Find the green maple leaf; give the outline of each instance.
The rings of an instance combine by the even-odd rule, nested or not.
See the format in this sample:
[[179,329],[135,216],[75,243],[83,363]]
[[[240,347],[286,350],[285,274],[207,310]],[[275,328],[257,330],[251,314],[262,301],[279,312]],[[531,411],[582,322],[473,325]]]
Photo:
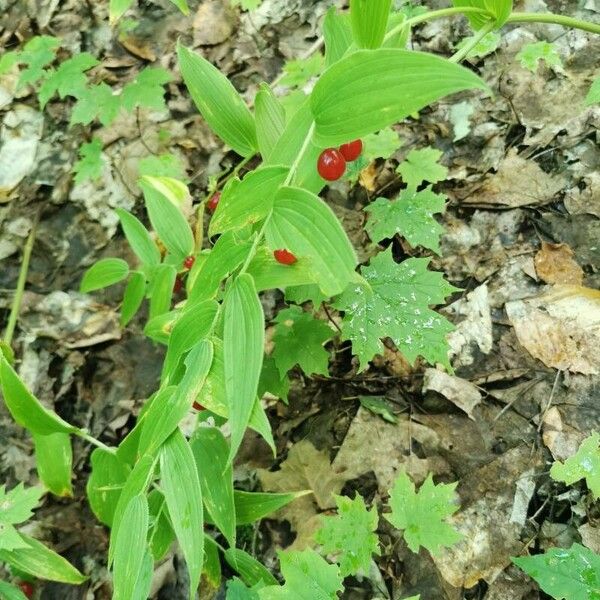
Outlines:
[[587,106],[600,103],[600,76],[592,84],[587,94],[585,100]]
[[366,136],[363,140],[364,147],[363,154],[368,163],[377,158],[388,158],[398,150],[402,146],[402,141],[399,137],[397,132],[390,127],[373,134]]
[[453,330],[453,325],[428,307],[440,304],[456,289],[444,280],[442,274],[426,270],[430,259],[422,258],[411,258],[399,264],[392,259],[391,248],[373,258],[370,265],[362,269],[364,283],[352,283],[335,302],[335,307],[345,312],[342,327],[344,339],[351,340],[354,353],[364,366],[374,355],[383,353],[381,338],[390,337],[404,356],[412,363],[420,355],[432,364],[438,362],[450,369],[446,334]]
[[513,562],[536,581],[545,592],[558,600],[600,600],[600,556],[589,549],[576,543],[569,549],[552,548],[543,554],[528,557],[512,558]]
[[28,66],[22,71],[18,83],[18,88],[30,83],[34,83],[41,79],[45,74],[44,67],[53,62],[55,58],[57,49],[60,47],[60,40],[55,37],[42,35],[32,38],[24,47],[19,56],[19,62]]
[[258,592],[253,589],[248,588],[239,578],[233,578],[227,582],[227,591],[226,600],[259,600]]
[[284,74],[278,85],[285,87],[292,87],[301,88],[311,79],[321,74],[324,67],[324,56],[319,53],[315,53],[309,58],[289,61],[285,63],[283,70]]
[[73,169],[76,174],[74,179],[77,184],[81,183],[89,179],[98,179],[101,175],[104,162],[102,158],[102,143],[98,138],[94,138],[92,142],[83,144],[79,150],[80,158],[74,165]]
[[362,496],[358,495],[353,499],[341,496],[335,497],[339,515],[322,517],[323,525],[316,533],[315,540],[322,545],[324,553],[335,555],[340,568],[340,572],[343,577],[361,572],[364,576],[369,574],[372,554],[379,555],[378,538],[375,533],[378,523],[378,515],[376,507],[367,510]]
[[70,96],[79,97],[85,89],[88,81],[85,72],[100,63],[90,53],[84,52],[63,62],[56,70],[52,69],[46,71],[46,76],[38,92],[38,97],[42,110],[57,91],[61,99],[69,95]]
[[44,490],[38,487],[31,487],[27,488],[21,483],[7,492],[4,485],[0,486],[0,523],[9,524],[16,524],[21,523],[29,519],[33,514],[33,510],[39,503],[41,497],[44,493]]
[[474,107],[470,102],[465,101],[453,105],[450,109],[449,118],[453,126],[454,134],[453,142],[465,138],[469,133],[471,128],[470,123],[470,117],[474,111]]
[[286,372],[285,376],[281,376],[274,359],[271,355],[264,358],[258,389],[258,396],[261,397],[267,392],[277,397],[282,400],[287,404],[288,395],[290,387],[290,382]]
[[[475,46],[470,50],[466,56],[468,58],[484,57],[493,52],[497,49],[501,41],[501,35],[496,32],[490,32],[477,42]],[[476,36],[470,36],[465,38],[458,44],[457,49],[461,49],[470,45]]]
[[407,186],[415,188],[424,181],[434,184],[446,178],[447,172],[447,168],[437,162],[442,155],[442,151],[429,147],[419,150],[411,150],[405,159],[397,168]]
[[397,528],[403,531],[403,536],[408,546],[413,552],[417,553],[422,545],[432,554],[436,554],[441,547],[453,545],[463,537],[444,520],[458,510],[455,491],[456,483],[435,485],[430,474],[417,493],[415,487],[406,473],[402,472],[396,480],[390,494],[389,504],[392,512],[385,515],[386,519]]
[[516,57],[520,60],[521,65],[534,73],[536,72],[540,61],[544,60],[548,66],[562,66],[562,61],[553,44],[543,41],[538,42],[525,45],[519,52]]
[[71,116],[70,125],[80,123],[86,125],[98,118],[102,125],[107,126],[113,122],[117,115],[121,107],[121,100],[119,96],[113,94],[113,89],[102,81],[100,84],[87,87],[82,90],[74,107]]
[[441,194],[435,194],[430,187],[418,192],[413,188],[403,189],[396,200],[390,200],[383,198],[377,199],[364,209],[369,213],[369,218],[365,226],[371,239],[376,242],[393,237],[397,233],[401,235],[413,246],[421,245],[440,254],[439,240],[444,228],[434,219],[433,214],[444,212],[445,204],[445,196]]
[[281,570],[286,582],[283,586],[268,586],[258,591],[261,600],[332,600],[337,599],[337,592],[342,590],[342,582],[338,566],[328,564],[321,556],[310,548],[301,552],[295,551],[286,551],[280,553]]
[[329,353],[323,348],[323,344],[331,338],[333,333],[330,327],[324,322],[314,317],[297,306],[293,306],[279,312],[275,320],[277,324],[273,338],[274,344],[273,357],[281,376],[284,377],[291,368],[298,364],[307,375],[314,373],[327,375],[328,369]]
[[157,177],[168,177],[184,181],[186,178],[185,169],[180,159],[176,155],[169,153],[165,153],[157,156],[151,156],[141,159],[138,164],[140,178],[146,175]]
[[163,86],[171,80],[171,76],[169,72],[164,69],[147,67],[138,74],[134,81],[126,85],[121,94],[122,104],[126,110],[132,111],[138,106],[146,107],[157,110],[165,109],[164,90]]
[[556,462],[551,466],[550,475],[554,480],[563,482],[570,485],[584,478],[588,487],[596,499],[600,497],[600,435],[595,432],[592,435],[584,440],[575,454],[567,459],[564,463]]
[[14,65],[19,63],[21,54],[18,50],[5,52],[0,58],[0,75],[2,75],[9,71]]
[[0,550],[5,550],[9,551],[21,548],[27,548],[29,546],[14,527],[11,525],[0,522]]

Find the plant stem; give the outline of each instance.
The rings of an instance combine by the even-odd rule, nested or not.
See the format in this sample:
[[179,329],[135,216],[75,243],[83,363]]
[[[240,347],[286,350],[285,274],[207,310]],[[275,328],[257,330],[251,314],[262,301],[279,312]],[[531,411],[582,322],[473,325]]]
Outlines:
[[39,215],[35,217],[23,251],[23,256],[16,288],[12,303],[8,321],[3,340],[7,346],[11,345],[19,314],[27,277],[31,256],[36,234]]
[[109,446],[98,440],[92,436],[84,429],[76,429],[73,433],[79,437],[87,441],[93,445],[103,450],[112,454],[116,454],[117,449]]
[[451,56],[448,60],[454,63],[459,63],[468,56],[472,49],[476,47],[479,42],[496,27],[494,22],[490,22],[483,26],[470,41],[470,42]]
[[588,22],[565,16],[552,13],[523,13],[515,12],[509,16],[507,23],[531,22],[556,24],[566,27],[579,29],[596,34],[600,34],[600,24]]

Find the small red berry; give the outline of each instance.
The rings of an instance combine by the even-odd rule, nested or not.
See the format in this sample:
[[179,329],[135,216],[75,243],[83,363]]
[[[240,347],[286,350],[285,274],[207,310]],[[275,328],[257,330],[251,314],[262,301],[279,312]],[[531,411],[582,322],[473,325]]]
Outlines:
[[340,152],[347,162],[351,162],[355,160],[362,154],[363,146],[362,140],[359,139],[342,145],[339,149]]
[[274,250],[274,257],[276,261],[282,264],[287,265],[291,265],[297,262],[296,256],[287,250],[285,249]]
[[187,256],[183,262],[183,267],[188,270],[192,268],[195,262],[195,257],[193,256]]
[[183,288],[183,280],[178,276],[177,276],[174,283],[173,289],[173,293],[177,294],[180,293]]
[[216,192],[208,201],[206,206],[208,210],[211,214],[214,213],[217,207],[221,197],[221,192]]
[[24,581],[19,584],[22,593],[28,598],[32,598],[34,593],[34,589],[33,585],[29,582]]
[[194,401],[193,404],[193,409],[197,411],[201,411],[206,410],[204,406],[196,401]]
[[328,181],[335,181],[342,177],[346,168],[346,161],[341,153],[337,150],[333,148],[328,148],[322,152],[318,159],[317,168],[319,173],[322,178]]

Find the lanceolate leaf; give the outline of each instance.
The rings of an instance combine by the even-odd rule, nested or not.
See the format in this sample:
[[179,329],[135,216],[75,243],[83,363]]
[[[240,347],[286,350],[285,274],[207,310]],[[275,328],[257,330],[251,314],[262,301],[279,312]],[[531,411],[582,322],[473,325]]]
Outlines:
[[167,504],[172,525],[186,560],[190,583],[190,600],[194,599],[199,583],[202,569],[204,548],[203,523],[202,492],[192,451],[186,439],[180,431],[176,430],[162,447],[160,455],[161,483]]
[[145,495],[139,493],[129,501],[125,509],[121,526],[117,535],[115,547],[115,556],[113,578],[113,600],[131,600],[136,597],[136,585],[141,574],[147,549],[147,535],[149,520],[148,504]]
[[285,128],[286,115],[285,110],[270,88],[267,84],[261,84],[259,91],[255,99],[256,127],[259,149],[264,161],[269,159],[274,148],[281,136]]
[[0,580],[0,600],[28,600],[27,598],[19,588],[13,586],[6,582]]
[[352,44],[353,37],[349,14],[338,12],[335,7],[331,7],[328,11],[323,22],[323,31],[325,43],[325,55],[326,67],[330,66],[342,58]]
[[149,494],[148,499],[150,511],[150,532],[149,541],[152,554],[154,560],[158,561],[162,560],[175,540],[175,534],[171,526],[168,516],[166,501],[163,494],[155,489]]
[[272,250],[286,249],[293,253],[299,261],[306,260],[324,294],[332,296],[341,292],[354,277],[357,260],[354,250],[346,234],[331,209],[318,197],[303,189],[286,187],[281,189],[276,197],[272,214],[265,231],[267,243]]
[[236,529],[232,465],[228,464],[229,446],[220,430],[213,427],[200,427],[196,431],[190,441],[196,464],[202,490],[204,504],[213,521],[221,531],[231,547],[235,547]]
[[132,214],[120,208],[116,208],[116,212],[120,220],[123,231],[130,246],[141,262],[145,265],[158,265],[161,259],[158,247],[143,224]]
[[107,258],[100,260],[87,270],[82,280],[80,287],[80,292],[85,293],[104,288],[119,282],[126,278],[129,273],[129,267],[126,261],[118,258]]
[[176,270],[174,266],[164,263],[155,268],[151,286],[150,301],[150,319],[160,316],[170,310],[174,285],[176,278]]
[[179,44],[177,50],[181,73],[192,98],[198,109],[211,128],[230,146],[240,155],[246,157],[255,153],[258,148],[254,119],[245,103],[233,86],[222,73],[209,62],[198,54]]
[[311,96],[311,108],[316,124],[315,143],[324,146],[335,146],[380,130],[405,118],[444,96],[463,90],[476,88],[487,90],[485,83],[471,71],[439,57],[419,52],[384,48],[372,51],[359,51],[349,55],[328,69],[317,82]]
[[231,448],[228,462],[231,463],[240,445],[256,401],[258,384],[264,355],[264,314],[252,278],[247,273],[237,277],[229,289],[224,301],[224,352],[225,386],[230,410],[231,438]]
[[189,6],[188,8],[187,0],[170,0],[172,4],[174,4],[183,14],[188,15],[189,13]]
[[77,585],[85,581],[86,577],[62,557],[36,540],[24,534],[19,534],[29,547],[16,549],[12,551],[0,550],[0,561],[8,563],[18,569],[36,577],[43,579]]
[[41,481],[47,489],[57,496],[72,496],[71,478],[72,468],[72,452],[70,434],[59,432],[48,435],[33,435],[35,447],[36,467]]
[[250,524],[269,515],[283,507],[299,497],[312,493],[311,490],[297,492],[283,493],[247,492],[236,490],[234,494],[236,517],[236,521],[238,525]]
[[121,309],[121,313],[120,322],[121,326],[125,327],[137,312],[145,296],[146,290],[146,277],[141,273],[134,270],[131,274],[124,293]]
[[277,581],[267,568],[246,552],[240,549],[234,548],[230,548],[224,554],[225,558],[231,567],[237,571],[240,575],[245,584],[251,587],[257,584],[266,585],[278,585]]
[[354,41],[359,48],[365,48],[374,49],[380,47],[383,41],[386,32],[391,6],[391,0],[350,0],[350,15]]

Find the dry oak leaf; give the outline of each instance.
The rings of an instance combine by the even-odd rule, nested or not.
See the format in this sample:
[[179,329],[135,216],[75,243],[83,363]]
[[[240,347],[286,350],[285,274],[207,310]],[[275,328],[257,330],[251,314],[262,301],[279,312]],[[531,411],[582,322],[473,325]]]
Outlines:
[[574,251],[566,244],[555,244],[543,242],[541,248],[537,253],[534,259],[535,269],[538,277],[546,283],[555,284],[582,285],[584,273],[583,270],[574,258]]

